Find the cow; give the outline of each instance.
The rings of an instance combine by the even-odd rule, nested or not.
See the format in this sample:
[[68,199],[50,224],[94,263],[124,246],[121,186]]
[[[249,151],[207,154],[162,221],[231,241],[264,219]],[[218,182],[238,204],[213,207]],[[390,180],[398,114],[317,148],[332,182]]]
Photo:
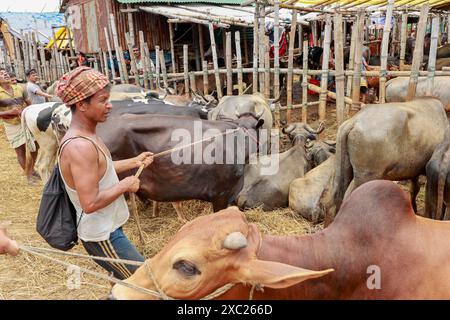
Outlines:
[[[266,211],[274,210],[276,208],[287,207],[288,203],[289,187],[292,180],[302,176],[312,168],[311,164],[308,160],[306,146],[307,140],[315,140],[324,129],[323,123],[317,131],[303,123],[295,123],[283,129],[283,133],[288,134],[292,142],[293,146],[288,150],[282,153],[271,154],[262,156],[256,162],[246,165],[244,172],[244,185],[237,198],[237,204],[239,208],[244,209],[254,208],[260,206]],[[266,168],[269,163],[271,168]]]
[[[386,84],[386,102],[402,102],[407,101],[407,97],[409,82],[409,77],[400,77],[389,80]],[[450,77],[446,76],[440,76],[434,78],[434,83],[432,89],[431,96],[437,98],[442,102],[444,106],[446,111],[450,111]],[[415,97],[417,98],[422,97],[427,97],[427,90],[428,86],[427,77],[419,77],[417,85]]]
[[318,223],[324,220],[328,211],[333,209],[334,202],[333,193],[333,183],[335,168],[335,157],[333,154],[325,161],[305,174],[305,176],[296,179],[291,182],[289,186],[289,207],[294,211],[306,219],[314,223]]
[[312,140],[307,142],[305,146],[307,151],[307,157],[311,164],[312,168],[314,168],[318,166],[329,158],[336,153],[336,142],[330,141]]
[[[265,122],[253,113],[248,113],[233,121],[210,121],[181,116],[149,115],[134,115],[128,114],[120,116],[112,117],[107,121],[98,125],[97,132],[109,149],[114,160],[133,157],[144,151],[150,151],[156,154],[165,151],[178,147],[188,145],[182,152],[170,153],[163,156],[156,157],[153,163],[143,171],[140,177],[141,183],[137,195],[160,202],[171,202],[195,199],[208,201],[212,202],[214,212],[226,207],[235,200],[238,192],[242,189],[244,166],[247,162],[252,150],[256,150],[256,133],[249,132],[257,129]],[[207,134],[214,135],[224,135],[209,140],[198,143]],[[235,154],[235,142],[230,145],[225,142],[234,140],[243,142],[245,146],[239,145]],[[191,142],[198,142],[196,147],[189,146]],[[132,172],[126,172],[121,176],[128,176]],[[182,139],[178,144],[175,139]]]
[[449,173],[450,161],[450,155],[449,151],[450,145],[450,131],[447,131],[443,140],[436,148],[431,158],[426,166],[426,174],[427,178],[425,198],[425,216],[433,219],[442,220],[450,220],[450,177]]
[[450,58],[441,58],[436,60],[435,70],[442,70],[444,66],[445,67],[450,67]]
[[[154,291],[150,294],[117,284],[112,289],[108,299],[192,299],[213,298],[225,300],[243,300],[251,298],[256,300],[375,299],[450,299],[450,252],[444,239],[450,238],[450,224],[431,220],[415,215],[408,195],[394,182],[377,180],[366,183],[355,190],[344,203],[334,222],[327,228],[314,234],[286,236],[276,236],[261,234],[256,225],[248,223],[244,214],[235,207],[228,208],[218,213],[199,217],[182,227],[166,245],[156,255],[149,259],[124,282]],[[368,276],[378,274],[373,281],[368,281]]]
[[425,167],[437,145],[442,141],[449,125],[442,103],[438,99],[430,98],[422,98],[407,102],[368,105],[352,118],[346,121],[339,127],[337,135],[335,180],[334,184],[336,209],[338,210],[343,199],[347,196],[358,186],[371,180],[382,179],[398,181],[408,179],[412,181],[411,195],[413,206],[416,212],[415,198],[420,188],[418,181],[419,175],[425,174]]

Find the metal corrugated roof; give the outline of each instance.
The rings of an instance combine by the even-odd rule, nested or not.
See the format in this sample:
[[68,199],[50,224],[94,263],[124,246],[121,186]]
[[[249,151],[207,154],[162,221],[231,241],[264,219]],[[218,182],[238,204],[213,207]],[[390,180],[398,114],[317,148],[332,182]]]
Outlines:
[[245,0],[168,0],[170,1],[164,0],[116,0],[120,3],[125,4],[134,4],[138,3],[142,4],[155,3],[162,4],[160,3],[168,4],[195,3],[200,3],[221,4],[232,4],[239,5],[245,2]]

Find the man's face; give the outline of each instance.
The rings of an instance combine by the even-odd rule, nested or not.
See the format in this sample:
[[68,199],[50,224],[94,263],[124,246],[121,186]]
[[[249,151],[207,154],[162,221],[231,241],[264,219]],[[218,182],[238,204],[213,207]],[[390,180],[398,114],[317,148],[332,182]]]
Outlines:
[[9,75],[5,70],[1,70],[0,73],[0,84],[9,83],[10,83],[11,79],[10,81],[10,77]]
[[36,72],[32,72],[28,77],[28,79],[29,81],[34,83],[38,81],[38,74]]
[[137,58],[139,58],[140,54],[140,50],[138,48],[134,48],[133,51],[134,56]]
[[14,75],[14,77],[11,77],[10,80],[11,84],[17,84],[17,79]]
[[93,95],[88,103],[85,102],[84,109],[88,117],[96,122],[102,122],[106,121],[109,114],[112,108],[112,106],[109,100],[110,94],[110,88],[104,88]]

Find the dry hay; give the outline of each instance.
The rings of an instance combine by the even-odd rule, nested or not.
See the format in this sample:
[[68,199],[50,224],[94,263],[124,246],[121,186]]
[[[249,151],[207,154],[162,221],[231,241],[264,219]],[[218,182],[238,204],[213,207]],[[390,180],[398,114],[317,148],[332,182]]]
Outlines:
[[[0,299],[102,299],[106,297],[111,287],[108,282],[89,275],[82,275],[81,288],[72,290],[67,287],[68,275],[65,267],[37,257],[22,253],[18,257],[0,256]],[[0,184],[2,191],[0,195],[0,221],[11,221],[10,234],[21,244],[39,247],[49,247],[35,230],[36,217],[43,185],[39,183],[34,186],[29,186],[18,164],[13,150],[9,148],[2,126],[0,126]],[[144,256],[150,257],[160,250],[164,245],[183,224],[178,220],[174,210],[169,202],[161,204],[161,217],[151,218],[151,206],[146,207],[139,202],[140,218],[145,240],[145,246],[140,243],[138,231],[132,214],[124,229],[130,239]],[[297,235],[314,232],[322,226],[314,226],[288,209],[267,212],[257,209],[246,212],[249,222],[255,222],[263,233],[269,233],[279,235]],[[185,204],[186,217],[190,220],[200,215],[212,213],[211,204],[200,201],[190,201]],[[55,256],[58,259],[103,273],[106,273],[92,261],[88,260]],[[85,254],[83,247],[79,245],[70,251]]]

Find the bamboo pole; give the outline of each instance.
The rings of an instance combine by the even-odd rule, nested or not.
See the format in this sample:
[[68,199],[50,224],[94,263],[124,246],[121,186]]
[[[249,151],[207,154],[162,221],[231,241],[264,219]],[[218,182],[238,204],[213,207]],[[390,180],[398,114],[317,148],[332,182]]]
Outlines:
[[123,58],[123,54],[121,49],[120,48],[118,40],[117,32],[115,22],[115,18],[113,14],[110,14],[110,25],[113,41],[116,54],[116,58],[118,63],[120,76],[122,84],[123,83],[127,83],[125,74],[127,74],[126,70],[124,70],[122,62]]
[[[131,11],[127,13],[128,17],[128,21],[130,40],[131,46],[134,46],[136,43],[135,39],[134,24],[132,12]],[[131,5],[128,4],[127,7],[127,9],[131,9]],[[131,56],[131,51],[130,54]]]
[[[293,103],[293,93],[292,89],[293,85],[293,55],[294,51],[295,37],[297,25],[297,11],[293,9],[292,16],[292,20],[289,41],[289,45],[288,66],[287,89],[287,109],[286,118],[288,124],[292,121],[292,116],[291,111]],[[299,38],[299,42],[301,43],[301,38]]]
[[139,73],[137,69],[137,64],[136,59],[133,52],[133,46],[131,38],[129,34],[127,33],[125,33],[125,38],[127,45],[131,61],[131,71],[135,76],[135,85],[142,87],[140,82],[140,78]]
[[129,77],[128,72],[125,61],[122,48],[119,45],[118,50],[119,53],[118,56],[120,63],[122,71],[123,69],[124,80],[127,85],[129,82]]
[[183,60],[184,72],[185,92],[184,92],[186,96],[189,96],[189,72],[188,67],[189,69],[188,50],[188,45],[183,45]]
[[335,61],[336,77],[335,75],[336,83],[336,115],[337,119],[338,127],[344,122],[346,117],[344,97],[345,97],[344,86],[345,88],[344,62],[343,49],[344,43],[345,33],[342,32],[342,14],[335,14],[334,19]]
[[166,66],[164,54],[164,50],[160,50],[159,54],[161,71],[162,71],[164,87],[165,88],[167,89],[169,87],[168,84],[168,77],[167,75]]
[[68,15],[64,14],[65,22],[65,26],[67,34],[69,44],[70,56],[72,57],[76,57],[73,45],[73,41],[71,33],[71,29],[69,29],[69,26],[67,16]]
[[197,90],[195,78],[195,74],[192,72],[190,72],[189,75],[189,80],[191,87],[192,92],[195,92],[196,94]]
[[[155,86],[154,81],[153,83],[154,76],[154,72],[153,74],[154,68],[154,66],[152,61],[150,57],[150,53],[149,48],[146,42],[144,42],[144,51],[145,55],[143,56],[144,58],[147,74],[149,85],[150,90],[153,90]],[[142,36],[142,40],[144,40],[143,37],[143,33]]]
[[203,25],[199,24],[198,26],[198,30],[199,34],[198,35],[199,41],[199,45],[200,53],[202,64],[205,56],[204,47],[204,40]]
[[155,57],[156,67],[156,84],[157,88],[158,88],[162,87],[160,85],[160,48],[159,46],[155,46],[155,51],[156,59]]
[[[348,70],[354,70],[355,52],[358,28],[357,27],[356,22],[352,24],[352,25],[350,49],[349,62],[348,66]],[[347,80],[346,96],[351,96],[351,93],[353,81],[353,76],[348,75]]]
[[244,62],[246,66],[249,64],[248,51],[248,47],[247,32],[247,28],[244,27],[243,30],[243,34],[244,52]]
[[405,62],[406,47],[407,27],[407,23],[408,15],[407,13],[403,13],[402,15],[401,30],[401,35],[400,54],[400,70],[404,70],[403,69]]
[[450,15],[448,15],[447,18],[447,43],[450,43]]
[[364,33],[364,10],[359,9],[357,14],[356,31],[357,33],[355,45],[355,52],[354,71],[352,97],[353,103],[353,107],[357,109],[360,107],[360,93],[361,75],[362,53],[362,45]]
[[319,117],[320,121],[324,121],[326,118],[326,107],[327,97],[326,93],[328,86],[328,81],[329,59],[330,50],[331,34],[331,16],[327,14],[326,17],[325,30],[324,45],[322,61],[322,70],[323,72],[321,76],[321,87],[322,91],[319,97],[320,102],[319,107]]
[[[280,65],[279,56],[279,47],[280,29],[279,4],[280,4],[279,0],[275,0],[274,3],[275,12],[274,27],[274,96],[277,97],[280,95],[280,73],[279,69]],[[280,113],[279,109],[281,105],[277,102],[275,105],[275,123],[277,127],[280,123]]]
[[271,90],[270,83],[271,78],[270,71],[270,50],[269,37],[265,35],[264,39],[265,45],[264,67],[265,65],[264,80],[264,94],[267,99],[270,98],[270,88]]
[[210,35],[212,52],[213,58],[213,62],[215,75],[216,87],[217,94],[219,101],[222,97],[222,90],[220,80],[218,64],[216,46],[215,40],[213,26],[211,22],[209,25],[209,31]]
[[303,64],[302,85],[302,106],[303,104],[302,113],[302,122],[307,123],[308,114],[307,111],[307,99],[308,77],[308,55],[306,54],[308,51],[308,41],[306,40],[307,41],[303,41]]
[[439,24],[440,19],[439,15],[438,15],[433,18],[432,23],[431,42],[430,47],[428,67],[428,77],[427,96],[431,96],[432,94],[434,82],[434,77],[436,61],[437,47],[438,44]]
[[380,103],[385,103],[385,95],[386,97],[385,89],[386,77],[387,65],[387,61],[389,50],[388,51],[389,45],[389,37],[391,29],[391,24],[394,2],[394,0],[389,0],[388,3],[385,19],[385,25],[384,23],[383,33],[381,59],[381,66],[380,70],[381,74],[379,85],[379,97]]
[[45,81],[49,81],[48,78],[48,70],[47,72],[45,61],[46,63],[44,48],[41,46],[39,47],[40,59],[43,66],[43,79],[44,77]]
[[[171,54],[172,60],[171,58],[172,66],[172,72],[177,72],[176,61],[175,56],[174,39],[174,35],[173,24],[171,23],[169,23],[169,30],[170,44]],[[176,86],[176,83],[173,84]]]
[[203,77],[203,93],[205,96],[209,94],[209,89],[208,72],[208,65],[207,61],[202,61]]
[[116,74],[115,67],[114,65],[112,52],[109,35],[108,31],[106,27],[104,27],[104,30],[107,47],[109,56],[109,59],[111,67],[111,71],[112,75],[111,80],[112,80],[115,78]]
[[229,96],[233,95],[233,86],[232,65],[232,44],[231,33],[227,31],[226,36],[226,58],[227,78],[227,95]]
[[22,31],[22,45],[24,57],[24,64],[25,72],[30,69],[30,63],[28,46],[25,34]]
[[106,52],[102,50],[102,52],[101,50],[103,62],[104,72],[108,79],[112,79],[113,78],[110,73],[109,71],[108,64],[108,59],[107,54]]
[[[264,68],[265,66],[265,49],[266,45],[265,40],[265,7],[264,5],[260,5],[259,26],[259,41],[258,39],[259,45],[259,68]],[[259,89],[261,93],[265,93],[265,74],[263,73],[264,74],[259,74]]]
[[[143,67],[144,87],[147,91],[149,88],[149,70],[148,72],[149,67],[147,57],[145,52],[145,48],[144,33],[141,31],[139,31],[139,40],[140,48],[141,62]],[[176,72],[175,69],[174,72]]]
[[299,46],[299,54],[300,56],[303,52],[303,25],[301,24],[297,24],[298,26],[298,30]]
[[[308,83],[307,87],[308,89],[317,93],[319,93],[323,92],[321,88],[318,86]],[[329,97],[335,100],[337,99],[336,93],[330,91],[326,91],[327,97]],[[344,103],[347,104],[351,105],[355,102],[351,99],[347,97],[344,97]],[[364,35],[363,33],[362,35]]]
[[235,40],[236,54],[237,60],[238,76],[238,94],[241,95],[243,94],[243,76],[242,67],[243,69],[242,62],[242,58],[240,42],[240,32],[236,30],[235,35]]
[[416,36],[416,42],[413,55],[413,60],[411,70],[411,74],[408,89],[407,100],[412,100],[414,97],[416,92],[416,88],[418,80],[418,74],[421,63],[423,59],[423,46],[426,29],[427,18],[429,9],[429,3],[422,5],[419,21],[418,28]]
[[253,44],[253,93],[259,92],[258,91],[258,69],[259,37],[259,22],[259,11],[260,11],[258,2],[255,3],[254,23]]

